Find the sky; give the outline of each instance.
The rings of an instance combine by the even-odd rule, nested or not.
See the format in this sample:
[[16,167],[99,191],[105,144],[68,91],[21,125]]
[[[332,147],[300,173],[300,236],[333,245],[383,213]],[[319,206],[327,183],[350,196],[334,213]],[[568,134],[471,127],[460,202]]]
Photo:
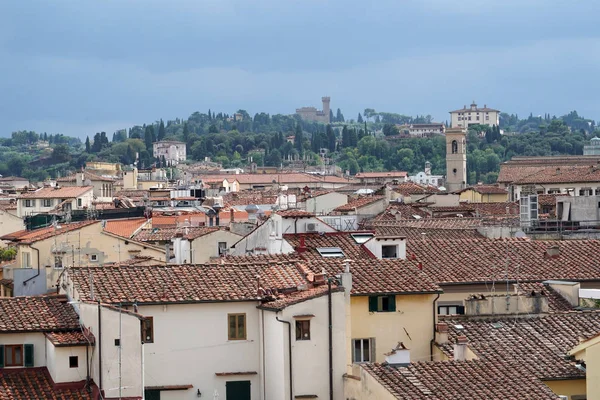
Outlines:
[[106,132],[163,119],[187,118],[193,112],[246,110],[252,115],[257,112],[291,114],[300,106],[321,106],[320,97],[330,95],[333,111],[340,107],[346,118],[354,118],[366,108],[410,115],[432,115],[436,121],[448,121],[448,112],[473,102],[523,116],[548,113],[562,115],[574,110],[587,117],[600,121],[600,28],[598,22],[600,2],[585,0],[379,0],[375,1],[337,0],[93,0],[0,0],[0,136],[9,136],[13,130],[31,130],[85,137],[101,130]]

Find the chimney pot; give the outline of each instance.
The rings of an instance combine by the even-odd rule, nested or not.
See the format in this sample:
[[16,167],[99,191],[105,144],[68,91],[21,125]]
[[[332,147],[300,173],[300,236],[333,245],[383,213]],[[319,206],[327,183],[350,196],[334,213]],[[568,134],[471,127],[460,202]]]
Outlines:
[[436,331],[442,333],[448,332],[448,324],[444,322],[441,322],[436,325]]

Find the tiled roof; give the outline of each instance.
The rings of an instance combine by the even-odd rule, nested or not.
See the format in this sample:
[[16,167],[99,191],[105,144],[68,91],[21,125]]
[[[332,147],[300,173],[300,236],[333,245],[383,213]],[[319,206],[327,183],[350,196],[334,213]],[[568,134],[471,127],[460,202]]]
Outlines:
[[62,387],[54,383],[49,372],[46,367],[39,368],[0,369],[0,400],[92,400],[92,394],[85,389],[85,379],[77,383],[69,384],[68,387]]
[[[516,184],[538,184],[567,183],[584,182],[593,183],[600,182],[600,168],[597,166],[563,166],[559,167],[546,167],[536,168],[532,173],[522,177],[514,182]],[[535,169],[532,167],[528,167],[528,169]]]
[[26,297],[0,298],[0,333],[35,332],[70,331],[80,329],[79,318],[72,305],[67,303],[66,297],[60,296],[41,296],[37,297]]
[[98,221],[89,220],[91,221],[74,222],[67,224],[59,224],[60,228],[54,228],[53,226],[31,230],[24,230],[8,234],[0,237],[0,239],[18,242],[20,243],[29,244],[52,237],[56,235],[60,235],[64,233],[73,231],[100,222]]
[[413,204],[395,203],[390,203],[385,211],[372,219],[372,220],[377,221],[394,221],[398,218],[399,219],[407,219],[411,218],[416,215],[423,218],[429,217],[429,214],[425,211],[423,206],[418,206]]
[[[418,262],[410,260],[402,260],[398,259],[390,260],[368,259],[361,259],[351,263],[350,270],[353,276],[352,295],[391,294],[433,293],[442,291],[429,276],[419,269]],[[342,259],[329,258],[319,260],[315,259],[307,261],[306,265],[315,273],[320,273],[324,268],[329,276],[335,276],[345,271]]]
[[135,232],[149,221],[145,218],[134,218],[130,219],[110,220],[107,220],[103,231],[119,236],[127,238],[131,238]]
[[[323,296],[328,293],[328,289],[327,285],[321,285],[313,288],[292,293],[274,301],[265,303],[258,308],[269,310],[279,311],[285,308],[305,301]],[[343,287],[332,287],[332,292],[343,292]]]
[[398,226],[411,227],[425,229],[473,229],[484,225],[483,219],[479,218],[424,218],[420,219],[404,219],[392,221],[369,221],[368,226],[371,228],[377,226]]
[[223,194],[223,199],[224,207],[228,207],[240,205],[248,205],[253,204],[257,205],[268,204],[275,204],[277,200],[278,193],[274,191],[241,191],[237,192],[230,192],[224,195]]
[[115,194],[118,196],[126,197],[132,199],[143,199],[143,198],[148,196],[149,191],[147,190],[135,189],[127,189],[119,191]]
[[[596,156],[552,156],[548,157],[514,157],[510,160],[501,164],[497,182],[502,183],[522,182],[537,183],[540,178],[539,183],[558,183],[559,181],[570,182],[585,182],[596,179],[598,174],[597,170],[600,163],[600,157]],[[577,171],[584,175],[581,178],[577,175]],[[561,170],[557,174],[557,169]]]
[[436,187],[428,185],[423,185],[413,182],[403,182],[394,187],[394,191],[405,196],[409,196],[413,194],[418,194],[422,195],[439,193],[441,191]]
[[542,194],[538,195],[538,204],[541,206],[548,206],[555,207],[556,205],[556,201],[557,197],[562,196],[566,196],[563,194]]
[[279,211],[276,213],[284,218],[307,217],[313,217],[316,215],[313,213],[302,210],[298,210],[294,209],[295,210],[287,210]]
[[304,274],[300,271],[295,263],[268,263],[238,264],[223,261],[217,264],[137,266],[73,268],[68,272],[83,300],[89,300],[90,290],[90,272],[93,272],[94,292],[96,297],[109,304],[124,303],[175,303],[237,301],[249,301],[258,299],[258,285],[257,276],[260,277],[260,286],[265,289],[280,291],[284,289],[295,289],[299,285],[308,283]]
[[[534,316],[530,315],[520,317],[510,316],[486,319],[464,318],[442,318],[448,325],[448,344],[437,345],[450,357],[458,335],[465,335],[468,340],[468,346],[479,359],[491,361],[508,368],[519,365],[532,374],[541,379],[553,379],[585,377],[585,373],[576,368],[573,362],[569,361],[566,356],[571,349],[579,343],[579,338],[593,335],[600,331],[600,311],[574,311],[572,312],[547,314]],[[457,329],[455,325],[460,325],[464,329]]]
[[491,203],[468,203],[468,207],[473,210],[477,214],[484,217],[489,216],[512,216],[519,215],[519,204],[515,202],[493,202]]
[[179,234],[188,239],[193,239],[220,229],[217,227],[186,227],[188,228],[180,227],[179,228],[173,227],[161,228],[143,229],[134,235],[133,238],[138,241],[144,242],[165,241],[170,241],[178,234]]
[[282,173],[278,174],[247,174],[227,175],[223,175],[223,179],[227,179],[230,183],[236,180],[242,184],[273,184],[273,182],[281,184],[303,183],[310,184],[322,182],[329,183],[348,183],[347,179],[342,178],[335,176],[322,176],[310,174],[298,173]]
[[350,201],[346,204],[338,207],[332,210],[338,212],[349,212],[363,207],[369,205],[378,201],[383,201],[385,196],[361,196]]
[[356,178],[406,178],[408,174],[404,171],[392,171],[384,172],[386,171],[382,172],[360,172],[355,175]]
[[541,282],[530,282],[528,283],[519,283],[517,286],[518,292],[523,294],[535,292],[546,296],[548,300],[549,312],[554,312],[571,311],[574,307],[559,293],[549,285]]
[[476,239],[485,240],[485,237],[480,234],[476,229],[424,229],[416,227],[386,226],[374,226],[373,228],[378,236],[402,236],[406,237],[408,241],[436,239],[452,240],[469,239]]
[[18,198],[31,198],[35,199],[48,198],[61,198],[59,199],[76,198],[82,196],[86,193],[93,190],[93,186],[71,186],[69,187],[62,187],[58,188],[52,187],[46,187],[33,192],[29,192],[21,194]]
[[205,222],[206,216],[204,213],[192,213],[177,215],[170,215],[158,214],[155,212],[153,212],[152,219],[152,227],[166,228],[167,227],[176,227],[186,222],[186,219],[192,226],[196,226],[199,224]]
[[80,329],[79,331],[61,332],[49,332],[44,334],[55,347],[77,346],[90,344],[94,344],[94,337],[91,332],[87,332],[84,334]]
[[[318,251],[317,248],[338,247],[344,252],[344,258],[348,258],[353,260],[374,258],[374,255],[353,239],[352,232],[329,232],[322,235],[318,233],[296,234],[285,234],[284,237],[286,241],[298,251],[303,258],[309,260],[313,259],[320,260],[323,258]],[[298,249],[303,238],[305,250]],[[373,231],[358,231],[355,233],[373,233]]]
[[510,368],[487,361],[480,360],[470,361],[418,362],[405,367],[395,367],[383,364],[361,364],[363,368],[391,393],[394,398],[405,400],[425,399],[436,400],[479,400],[502,399],[558,400],[558,397],[544,383],[517,366]]
[[[98,175],[87,171],[83,171],[84,179],[89,179],[90,181],[94,181],[113,182],[117,179],[116,177],[112,178],[107,177]],[[81,172],[77,172],[68,176],[62,177],[56,179],[57,182],[76,182],[77,178],[77,174],[81,174]]]
[[[594,240],[549,241],[521,239],[487,239],[485,240],[445,240],[407,241],[407,252],[415,254],[418,261],[422,262],[423,268],[437,283],[456,283],[489,282],[507,280],[520,281],[569,280],[577,281],[596,280],[600,279],[600,241]],[[558,247],[560,255],[553,257],[547,256],[547,250],[551,247]]]

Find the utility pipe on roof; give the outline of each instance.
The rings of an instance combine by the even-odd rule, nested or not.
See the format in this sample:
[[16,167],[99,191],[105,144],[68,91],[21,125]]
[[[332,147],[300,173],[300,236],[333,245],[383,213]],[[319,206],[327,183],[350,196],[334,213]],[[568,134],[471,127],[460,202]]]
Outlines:
[[436,329],[436,303],[440,296],[439,292],[436,297],[433,301],[433,336],[430,342],[430,360],[434,362],[433,350],[433,346],[435,341]]

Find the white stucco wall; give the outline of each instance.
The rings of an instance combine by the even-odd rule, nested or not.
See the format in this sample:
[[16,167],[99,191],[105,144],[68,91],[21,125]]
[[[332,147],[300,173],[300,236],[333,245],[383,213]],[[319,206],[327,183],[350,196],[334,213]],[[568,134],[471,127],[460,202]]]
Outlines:
[[265,397],[268,399],[284,399],[289,398],[289,371],[287,367],[289,365],[288,352],[287,325],[276,320],[274,312],[260,310],[264,319],[264,360],[265,365],[264,374],[269,379],[265,379]]
[[395,239],[380,239],[376,237],[373,237],[364,244],[366,248],[374,254],[378,259],[382,259],[382,246],[391,246],[395,245],[399,247],[397,247],[397,259],[406,259],[406,239],[401,238]]
[[[294,389],[294,395],[317,395],[319,399],[329,398],[329,381],[328,302],[327,295],[291,306],[283,310],[280,314],[280,319],[290,321],[292,325],[292,350]],[[339,400],[343,399],[343,381],[342,376],[345,372],[346,360],[346,344],[345,301],[343,292],[332,293],[333,345],[333,381],[334,399]],[[314,315],[310,320],[310,340],[296,340],[295,329],[296,315]],[[285,379],[289,381],[289,362],[285,360]],[[287,354],[287,326],[280,324],[285,326],[285,350],[283,354]],[[281,398],[268,395],[267,398]],[[267,380],[273,379],[268,374]],[[276,317],[271,315],[272,320]],[[288,383],[285,388],[289,388]]]
[[[46,338],[46,344],[47,366],[52,378],[55,383],[70,382],[78,382],[86,380],[86,346],[60,347],[56,347]],[[78,357],[78,367],[74,368],[70,368],[69,363],[69,357],[76,356]]]
[[[104,307],[101,308],[101,329],[102,335],[100,339],[98,323],[98,306],[94,304],[79,303],[75,305],[79,313],[83,326],[89,328],[96,340],[96,345],[90,349],[91,369],[90,375],[94,381],[105,393],[106,397],[113,398],[118,398],[120,384],[122,388],[121,396],[126,397],[142,396],[141,328],[140,320],[135,316]],[[100,382],[99,371],[99,345],[102,345],[102,382]],[[119,347],[115,345],[114,340],[120,337],[121,341],[122,351],[119,357]],[[121,374],[119,374],[119,358],[121,361]]]
[[[258,399],[261,387],[260,382],[259,320],[256,302],[229,302],[225,303],[179,304],[148,306],[139,306],[139,312],[146,316],[152,316],[154,320],[154,343],[144,344],[145,358],[145,386],[176,385],[193,385],[193,389],[169,392],[169,399],[197,399],[196,393],[198,389],[211,397],[217,390],[221,398],[225,398],[225,386],[227,381],[236,381],[247,380],[251,381],[252,398]],[[246,313],[246,324],[247,340],[228,340],[228,321],[227,317],[229,313]],[[225,373],[240,372],[256,372],[256,375],[226,376],[215,376],[217,372]]]
[[[230,255],[261,254],[287,254],[295,251],[282,237],[283,224],[281,216],[274,214],[267,221],[248,234],[241,240],[235,244],[235,248],[230,248]],[[286,226],[289,228],[289,224]]]

